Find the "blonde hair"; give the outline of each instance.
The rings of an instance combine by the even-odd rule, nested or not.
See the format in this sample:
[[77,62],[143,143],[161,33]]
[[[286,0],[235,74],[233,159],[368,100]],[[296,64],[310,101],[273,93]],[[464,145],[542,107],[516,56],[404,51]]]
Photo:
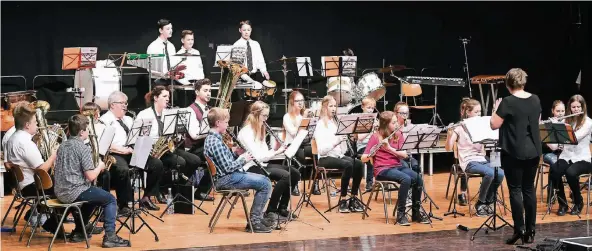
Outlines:
[[362,99],[362,105],[365,107],[369,105],[377,106],[376,105],[376,100],[374,98],[368,97],[366,97]]
[[[379,121],[378,135],[380,139],[381,140],[382,140],[388,137],[392,132],[389,132],[388,127],[394,117],[398,117],[397,116],[394,112],[390,111],[386,111],[381,113],[380,112]],[[395,142],[398,141],[398,136],[396,133],[393,138],[392,137],[391,142]]]
[[[293,113],[293,110],[295,106],[295,101],[297,96],[299,95],[303,97],[304,99],[304,96],[298,91],[292,91],[289,97],[288,104],[288,113],[291,119],[293,119],[296,117]],[[305,107],[305,105],[302,110],[296,112],[300,115],[303,111]]]
[[460,110],[461,120],[464,119],[468,118],[468,112],[472,111],[475,107],[480,106],[480,102],[474,99],[470,98],[463,98],[460,106]]
[[520,68],[511,68],[507,73],[505,79],[505,83],[508,88],[512,90],[521,89],[523,89],[527,81],[527,76],[528,76],[525,71]]
[[397,113],[399,108],[403,106],[407,106],[408,108],[408,104],[405,102],[400,101],[396,103],[393,111],[396,113]]
[[564,106],[566,105],[562,102],[564,101],[558,100],[556,100],[552,103],[551,116],[554,116],[553,112],[555,108],[559,105],[564,105]]
[[335,119],[329,113],[329,111],[328,107],[331,101],[335,102],[336,103],[335,99],[330,95],[326,95],[322,100],[321,105],[320,116],[319,116],[325,124],[326,127],[328,127],[328,124],[329,120]]
[[220,121],[231,118],[230,117],[229,110],[216,107],[215,107],[211,109],[210,109],[207,116],[207,120],[209,124],[209,127],[212,128],[216,127],[216,121]]
[[579,130],[583,125],[585,121],[585,119],[587,115],[587,109],[586,102],[583,96],[579,95],[573,95],[569,100],[566,109],[566,115],[570,115],[573,114],[571,110],[571,104],[574,102],[578,102],[581,104],[581,108],[583,113],[577,116],[566,118],[566,123],[567,123],[574,126],[573,130]]
[[265,134],[265,128],[263,124],[264,121],[260,121],[259,117],[264,110],[269,110],[269,107],[265,102],[261,101],[257,101],[251,105],[250,108],[250,112],[245,121],[243,127],[250,125],[252,129],[255,133],[255,139],[260,139],[258,140],[264,141],[266,135]]

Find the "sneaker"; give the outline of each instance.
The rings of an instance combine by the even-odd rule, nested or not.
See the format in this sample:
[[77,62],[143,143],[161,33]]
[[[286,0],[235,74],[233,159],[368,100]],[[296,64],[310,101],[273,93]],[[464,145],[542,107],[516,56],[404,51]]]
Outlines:
[[104,228],[103,227],[95,226],[93,229],[93,225],[89,223],[86,227],[86,231],[87,233],[91,232],[92,229],[92,233],[90,234],[101,234],[104,230]]
[[419,219],[416,219],[415,223],[416,222],[423,224],[430,224],[431,222],[429,218],[425,213],[421,213]]
[[122,238],[118,236],[114,233],[106,233],[103,238],[102,247],[105,248],[124,247],[131,247],[131,242]]
[[[74,229],[68,237],[68,241],[72,243],[77,243],[85,241],[85,238],[83,233]],[[92,236],[92,234],[87,232],[87,238],[90,240]]]
[[131,208],[126,206],[126,207],[119,208],[118,212],[118,216],[128,216],[132,211],[132,209]]
[[[262,222],[252,223],[253,231],[255,233],[268,233],[272,232],[272,228],[264,224],[263,221]],[[248,232],[251,232],[248,223],[245,230]]]
[[278,223],[278,218],[279,220],[279,222],[282,223],[286,221],[287,219],[287,218],[280,215],[276,212],[269,212],[265,214],[265,219],[276,224]]
[[[282,217],[286,218],[287,219],[289,217],[290,213],[290,211],[286,209],[280,209],[278,212],[279,216]],[[292,213],[292,219],[294,219],[298,218],[296,214],[294,213]]]
[[348,200],[347,200],[344,199],[339,202],[339,212],[342,213],[348,213],[350,212]]
[[466,193],[462,192],[464,193],[459,194],[458,197],[458,204],[461,206],[465,206],[469,205],[467,203],[467,197]]
[[355,199],[351,199],[349,203],[349,206],[350,212],[363,212],[364,210],[364,208],[362,204],[359,200]]
[[292,190],[291,195],[294,196],[300,196],[299,188],[297,186]]
[[[266,213],[264,217],[261,221],[261,223],[268,227],[272,228],[276,228],[276,227],[278,224],[278,220],[279,216],[277,213],[273,212],[268,212],[270,213]],[[280,220],[281,222],[281,219]]]
[[317,180],[315,183],[314,181],[312,194],[315,195],[321,195],[321,192],[319,188],[319,184]]
[[397,215],[397,219],[396,224],[398,224],[402,226],[410,226],[410,223],[407,217],[404,212],[398,212]]
[[371,191],[373,187],[373,183],[371,182],[369,183],[367,183],[365,189],[366,187],[366,192],[370,192]]
[[491,202],[493,203],[488,203],[487,206],[486,211],[487,209],[488,215],[492,215],[494,214],[494,210],[495,202]]
[[475,206],[476,211],[476,215],[480,217],[484,217],[489,215],[488,209],[488,205],[487,205],[483,203],[478,202]]

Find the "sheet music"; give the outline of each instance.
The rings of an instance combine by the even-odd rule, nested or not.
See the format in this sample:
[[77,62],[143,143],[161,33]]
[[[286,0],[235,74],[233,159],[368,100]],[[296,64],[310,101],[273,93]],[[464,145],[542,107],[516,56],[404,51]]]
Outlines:
[[134,151],[133,151],[131,160],[130,161],[130,166],[134,166],[143,169],[145,169],[148,158],[152,149],[152,147],[153,141],[151,137],[147,136],[142,136],[138,138],[134,147]]
[[220,60],[229,60],[230,58],[231,51],[233,47],[233,45],[218,45],[217,47],[216,54],[214,62],[214,67],[219,67],[218,63],[216,63]]
[[161,119],[163,123],[164,128],[163,129],[162,135],[170,135],[176,132],[181,133],[185,131],[186,126],[188,129],[189,117],[190,113],[184,108],[174,108],[172,109],[165,109],[162,114]]
[[[313,76],[313,72],[312,63],[310,57],[297,57],[296,61],[297,65],[298,72],[298,76],[303,77]],[[308,62],[308,66],[307,68],[306,66],[305,62]],[[308,67],[308,75],[307,73],[307,69]]]
[[325,56],[321,57],[321,61],[323,72],[322,70],[322,75],[326,77],[339,76],[339,58],[342,58],[343,67],[341,76],[355,76],[357,67],[357,56]]
[[497,141],[499,138],[499,130],[491,130],[490,124],[491,116],[477,116],[479,117],[474,117],[463,120],[463,127],[469,135],[470,138],[473,143],[486,143],[492,141]]
[[115,135],[115,127],[114,127],[110,125],[106,126],[101,135],[101,137],[99,140],[99,154],[104,155],[105,155],[110,148],[111,145]]
[[133,124],[127,139],[126,146],[133,145],[135,144],[139,136],[149,136],[152,124],[152,119],[139,119],[133,122]]
[[[365,121],[372,121],[369,127],[371,128],[373,123],[376,118],[378,113],[357,113],[355,114],[337,115],[340,122],[339,123],[344,125],[345,129],[339,131],[342,132],[349,132],[353,133],[361,131],[367,131],[368,125],[360,122]],[[357,128],[354,128],[355,122],[358,118],[358,123]],[[339,126],[338,124],[338,128],[342,128]]]
[[[403,145],[400,150],[411,150],[417,148],[421,149],[424,148],[429,148],[433,147],[439,136],[439,130],[440,130],[437,126],[426,124],[416,124],[407,132],[407,136],[405,136],[405,141]],[[419,141],[421,137],[421,143]]]

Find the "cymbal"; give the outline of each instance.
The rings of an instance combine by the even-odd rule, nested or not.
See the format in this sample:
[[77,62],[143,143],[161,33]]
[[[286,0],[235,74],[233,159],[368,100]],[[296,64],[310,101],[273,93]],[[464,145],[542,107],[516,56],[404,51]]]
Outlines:
[[187,57],[189,56],[190,57],[204,57],[206,56],[199,55],[188,53],[182,53],[180,54],[176,54],[172,56],[176,56]]
[[378,70],[378,72],[383,73],[389,73],[391,71],[400,71],[406,69],[407,69],[407,67],[403,65],[390,65],[392,66],[385,67]]
[[282,57],[282,58],[268,62],[268,64],[271,63],[279,62],[281,61],[292,62],[296,62],[297,57],[291,57],[285,58],[287,57]]

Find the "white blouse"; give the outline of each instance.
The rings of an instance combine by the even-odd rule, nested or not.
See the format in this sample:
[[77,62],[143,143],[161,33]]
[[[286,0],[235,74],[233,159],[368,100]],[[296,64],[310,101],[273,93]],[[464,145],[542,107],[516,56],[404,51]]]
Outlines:
[[285,136],[284,143],[287,144],[291,143],[296,136],[297,135],[300,124],[303,118],[303,116],[299,114],[293,120],[289,113],[286,113],[283,117],[283,126],[286,133]]
[[[239,132],[237,137],[240,142],[242,146],[244,146],[245,150],[252,154],[252,156],[264,166],[267,166],[267,162],[272,159],[275,155],[275,151],[269,148],[265,140],[262,141],[258,139],[255,139],[255,132],[250,125],[246,124]],[[246,163],[242,168],[246,171],[253,166],[257,164],[252,160]]]
[[316,141],[318,153],[319,158],[327,157],[331,157],[340,158],[344,156],[347,149],[346,142],[343,142],[335,147],[332,147],[336,144],[341,141],[342,137],[334,134],[337,132],[337,126],[333,120],[329,120],[327,125],[321,118],[316,126],[314,137]]
[[570,160],[574,163],[579,161],[583,161],[590,162],[592,157],[589,146],[591,142],[592,124],[592,119],[586,117],[584,123],[580,129],[574,132],[576,137],[578,141],[578,145],[564,145],[564,148],[559,157],[561,159],[568,161]]

